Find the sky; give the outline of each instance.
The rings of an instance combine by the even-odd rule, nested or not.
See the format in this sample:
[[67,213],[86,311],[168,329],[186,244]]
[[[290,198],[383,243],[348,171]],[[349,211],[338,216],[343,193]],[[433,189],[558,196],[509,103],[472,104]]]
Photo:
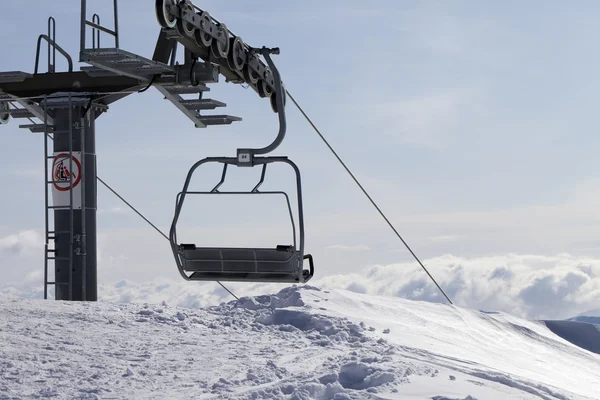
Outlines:
[[[510,310],[535,282],[531,296],[522,306],[560,297],[565,314],[585,311],[600,299],[600,212],[596,206],[600,198],[596,100],[600,83],[595,79],[600,61],[595,39],[600,31],[596,23],[600,5],[596,2],[520,1],[339,1],[319,2],[202,2],[202,6],[250,45],[282,48],[276,60],[285,84],[418,255],[451,290],[458,259],[468,279],[480,278],[473,286],[482,289],[491,279],[481,271],[506,267],[516,290],[496,293],[491,306]],[[175,198],[192,163],[207,156],[234,156],[236,148],[267,145],[275,136],[278,122],[268,103],[251,90],[222,81],[211,87],[210,97],[227,103],[226,113],[244,118],[230,126],[197,129],[155,89],[123,99],[97,120],[97,173],[165,232],[171,223]],[[307,246],[316,259],[316,278],[345,284],[347,276],[357,276],[355,284],[365,286],[372,268],[389,268],[391,272],[380,277],[405,285],[406,274],[424,274],[411,261],[411,257],[291,103],[287,103],[288,136],[273,155],[288,155],[302,170]],[[42,272],[44,211],[43,182],[43,137],[18,128],[19,120],[0,127],[4,141],[0,153],[5,165],[0,174],[0,283],[22,286]],[[100,185],[98,213],[99,283],[111,288],[122,280],[143,285],[153,279],[179,279],[167,241]],[[244,198],[223,200],[197,199],[190,201],[180,230],[194,242],[227,245],[281,244],[290,237],[290,228],[277,199],[251,200]],[[38,1],[27,14],[17,2],[6,2],[0,15],[0,36],[11,41],[0,57],[0,71],[33,71],[36,37],[45,31],[48,16],[57,18],[57,41],[77,60],[79,1]],[[151,58],[159,29],[152,2],[129,1],[120,3],[121,48]],[[293,190],[290,171],[276,170],[268,178],[264,188]],[[238,171],[229,188],[251,188],[261,171]],[[112,26],[110,2],[89,1],[89,13],[98,12],[104,25]],[[210,168],[198,178],[199,189],[219,180],[219,171]],[[480,299],[462,285],[453,293],[475,308]],[[581,279],[565,284],[565,274],[582,271]],[[422,282],[422,297],[434,295]],[[565,299],[578,293],[578,297],[577,306]],[[555,282],[554,291],[542,289],[547,282]],[[33,279],[31,287],[39,290],[42,281]],[[374,283],[365,290],[371,294],[380,283]],[[412,291],[391,293],[410,297]],[[109,38],[103,37],[103,45],[112,45]],[[528,316],[539,315],[529,311],[519,311]],[[563,285],[574,291],[559,292]]]

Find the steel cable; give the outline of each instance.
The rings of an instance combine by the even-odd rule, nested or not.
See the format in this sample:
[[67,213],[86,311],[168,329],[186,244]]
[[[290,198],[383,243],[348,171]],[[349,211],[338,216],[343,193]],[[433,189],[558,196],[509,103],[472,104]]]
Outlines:
[[332,153],[351,177],[371,203],[376,209],[396,235],[408,250],[421,267],[426,273],[446,299],[450,305],[452,302],[441,287],[433,277],[428,270],[400,234],[369,194],[366,190],[340,157],[327,140],[310,118],[304,111],[287,89],[286,88],[286,93],[295,105]]

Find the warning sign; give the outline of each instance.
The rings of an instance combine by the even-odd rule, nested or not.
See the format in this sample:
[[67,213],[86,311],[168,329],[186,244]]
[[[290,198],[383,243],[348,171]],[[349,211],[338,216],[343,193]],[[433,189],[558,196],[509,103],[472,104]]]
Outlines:
[[81,198],[82,194],[81,189],[82,170],[81,161],[81,152],[72,152],[72,159],[67,152],[59,152],[54,154],[54,159],[52,165],[50,179],[52,183],[53,205],[59,207],[70,207],[72,201],[73,209],[81,209]]

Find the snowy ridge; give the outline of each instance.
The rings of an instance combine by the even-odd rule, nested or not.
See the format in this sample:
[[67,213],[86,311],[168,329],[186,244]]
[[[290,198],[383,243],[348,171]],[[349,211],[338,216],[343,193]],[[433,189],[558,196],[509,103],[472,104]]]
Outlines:
[[523,320],[509,315],[462,309],[446,305],[364,295],[341,290],[328,291],[306,286],[287,288],[272,296],[258,296],[203,309],[184,309],[166,305],[93,303],[74,303],[4,298],[0,304],[0,399],[52,398],[57,399],[318,399],[322,400],[375,399],[562,399],[596,399],[600,389],[600,356],[584,350],[555,335],[542,323]]

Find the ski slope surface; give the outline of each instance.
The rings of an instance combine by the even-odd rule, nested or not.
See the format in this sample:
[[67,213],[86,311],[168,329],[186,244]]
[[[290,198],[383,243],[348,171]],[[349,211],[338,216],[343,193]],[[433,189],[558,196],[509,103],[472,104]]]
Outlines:
[[600,399],[600,356],[576,346],[556,335],[542,322],[528,321],[505,314],[463,309],[453,306],[358,294],[342,290],[326,290],[305,286],[287,288],[275,295],[251,297],[203,309],[184,309],[162,304],[73,303],[0,297],[0,399],[297,399],[343,400],[354,399],[431,399],[440,400],[469,399]]

